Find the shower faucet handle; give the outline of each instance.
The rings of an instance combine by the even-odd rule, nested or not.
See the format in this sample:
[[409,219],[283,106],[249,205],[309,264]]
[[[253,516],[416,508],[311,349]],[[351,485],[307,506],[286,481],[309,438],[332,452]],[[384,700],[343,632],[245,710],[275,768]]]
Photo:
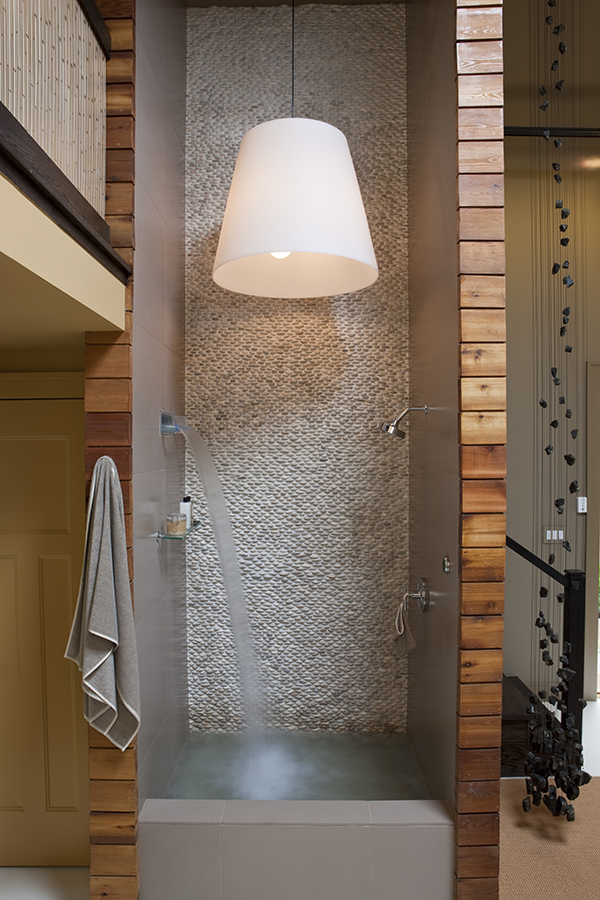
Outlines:
[[405,608],[408,608],[408,599],[412,599],[417,600],[419,609],[422,612],[427,612],[429,608],[430,600],[429,586],[426,578],[421,577],[418,582],[417,588],[417,592],[407,592],[405,595]]

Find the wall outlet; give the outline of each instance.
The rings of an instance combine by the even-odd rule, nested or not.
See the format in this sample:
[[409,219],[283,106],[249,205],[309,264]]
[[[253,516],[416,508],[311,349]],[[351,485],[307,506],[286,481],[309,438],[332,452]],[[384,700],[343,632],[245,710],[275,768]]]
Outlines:
[[581,497],[577,497],[577,513],[583,514],[587,512],[587,497],[583,496],[579,496]]

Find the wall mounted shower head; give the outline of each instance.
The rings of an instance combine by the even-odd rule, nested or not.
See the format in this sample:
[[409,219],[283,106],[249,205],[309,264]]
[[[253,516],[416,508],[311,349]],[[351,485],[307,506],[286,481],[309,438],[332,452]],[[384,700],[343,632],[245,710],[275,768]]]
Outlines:
[[400,430],[394,422],[390,423],[382,423],[379,427],[380,431],[391,435],[396,437],[400,439],[404,439],[407,433],[401,430]]
[[423,411],[426,415],[428,412],[428,406],[427,405],[420,407],[407,407],[402,412],[392,423],[383,423],[379,426],[379,430],[392,436],[402,439],[406,438],[406,432],[402,431],[398,426],[398,423],[411,411]]

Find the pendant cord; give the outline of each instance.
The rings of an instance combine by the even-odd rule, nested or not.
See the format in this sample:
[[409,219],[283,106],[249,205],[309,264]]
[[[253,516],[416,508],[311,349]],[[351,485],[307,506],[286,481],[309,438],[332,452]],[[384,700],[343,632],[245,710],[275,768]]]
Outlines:
[[292,43],[291,66],[291,113],[292,119],[295,115],[295,0],[292,0],[292,26],[291,31]]

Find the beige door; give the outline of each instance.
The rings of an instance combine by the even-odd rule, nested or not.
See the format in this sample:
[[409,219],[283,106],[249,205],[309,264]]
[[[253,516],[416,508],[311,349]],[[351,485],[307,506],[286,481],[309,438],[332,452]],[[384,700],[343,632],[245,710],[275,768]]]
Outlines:
[[87,727],[82,714],[82,696],[77,666],[63,658],[77,594],[83,548],[85,516],[84,423],[82,399],[0,399],[0,866],[89,865],[88,832]]

